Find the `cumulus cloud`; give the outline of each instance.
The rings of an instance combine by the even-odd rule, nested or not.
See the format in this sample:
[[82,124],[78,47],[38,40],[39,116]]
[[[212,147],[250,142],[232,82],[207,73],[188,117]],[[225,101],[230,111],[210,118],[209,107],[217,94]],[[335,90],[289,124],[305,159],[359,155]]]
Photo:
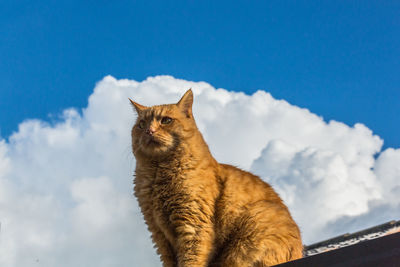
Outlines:
[[307,110],[273,98],[268,92],[261,91],[248,95],[215,88],[204,82],[191,82],[167,76],[151,77],[144,81],[120,80],[107,76],[97,84],[84,109],[66,109],[57,122],[52,124],[37,120],[28,120],[20,124],[18,131],[5,140],[0,140],[0,266],[7,266],[103,266],[158,266],[159,262],[154,250],[135,199],[132,195],[132,177],[135,161],[130,150],[130,129],[136,119],[127,97],[145,105],[176,102],[188,88],[193,88],[195,96],[194,113],[197,123],[217,160],[235,165],[258,174],[275,188],[286,202],[302,230],[305,244],[400,217],[400,184],[400,149],[391,148],[381,151],[383,141],[362,124],[351,126],[335,121],[328,122]]

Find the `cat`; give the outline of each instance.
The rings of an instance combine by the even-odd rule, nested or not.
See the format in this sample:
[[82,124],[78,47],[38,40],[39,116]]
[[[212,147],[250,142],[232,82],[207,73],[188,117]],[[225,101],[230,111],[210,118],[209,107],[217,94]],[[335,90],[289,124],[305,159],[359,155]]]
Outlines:
[[219,266],[226,267],[269,266],[300,258],[303,248],[299,229],[289,213],[288,209],[271,186],[252,174],[230,165],[218,163],[212,156],[208,147],[197,127],[192,112],[193,94],[190,88],[177,103],[147,107],[130,100],[138,116],[131,132],[133,153],[136,159],[136,165],[134,183],[134,192],[160,258],[164,267],[175,267]]

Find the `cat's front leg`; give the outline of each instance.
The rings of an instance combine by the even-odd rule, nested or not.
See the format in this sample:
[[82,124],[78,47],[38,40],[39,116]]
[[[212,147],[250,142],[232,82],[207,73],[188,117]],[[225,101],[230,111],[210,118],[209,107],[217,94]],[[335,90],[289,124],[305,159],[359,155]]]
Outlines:
[[153,213],[151,209],[144,205],[142,205],[142,209],[145,220],[149,230],[151,233],[151,237],[156,249],[158,255],[159,255],[164,267],[176,267],[177,265],[176,255],[171,244],[167,239],[163,231],[159,227],[155,221],[152,215]]
[[164,235],[161,231],[160,229],[154,229],[150,232],[152,232],[152,239],[156,246],[157,252],[159,254],[164,267],[175,267],[177,266],[176,257],[173,251],[173,249],[171,245]]
[[214,232],[213,227],[209,224],[198,224],[186,223],[181,225],[176,228],[177,232],[177,251],[178,267],[203,267],[208,266],[210,255],[213,249]]

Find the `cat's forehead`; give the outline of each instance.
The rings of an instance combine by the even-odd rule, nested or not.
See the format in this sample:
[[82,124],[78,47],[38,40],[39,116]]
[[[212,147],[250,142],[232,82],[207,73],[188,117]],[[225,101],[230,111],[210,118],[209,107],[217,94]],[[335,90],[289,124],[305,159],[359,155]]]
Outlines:
[[165,104],[167,105],[159,105],[153,106],[143,111],[142,115],[144,119],[153,118],[159,118],[165,116],[169,116],[174,113],[174,105],[170,104]]

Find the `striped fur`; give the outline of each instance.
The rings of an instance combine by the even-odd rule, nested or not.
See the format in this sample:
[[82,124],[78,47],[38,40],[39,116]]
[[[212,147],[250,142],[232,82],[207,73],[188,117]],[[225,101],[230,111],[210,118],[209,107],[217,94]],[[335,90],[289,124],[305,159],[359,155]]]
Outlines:
[[[132,147],[136,160],[134,191],[156,248],[164,266],[194,267],[199,266],[261,266],[269,266],[302,257],[302,245],[300,233],[287,208],[280,198],[269,185],[256,176],[232,166],[218,163],[212,156],[206,143],[197,128],[192,112],[193,95],[190,89],[177,104],[146,107],[131,101],[138,114],[138,119],[132,129]],[[166,117],[173,119],[168,123],[162,123],[169,121]]]

